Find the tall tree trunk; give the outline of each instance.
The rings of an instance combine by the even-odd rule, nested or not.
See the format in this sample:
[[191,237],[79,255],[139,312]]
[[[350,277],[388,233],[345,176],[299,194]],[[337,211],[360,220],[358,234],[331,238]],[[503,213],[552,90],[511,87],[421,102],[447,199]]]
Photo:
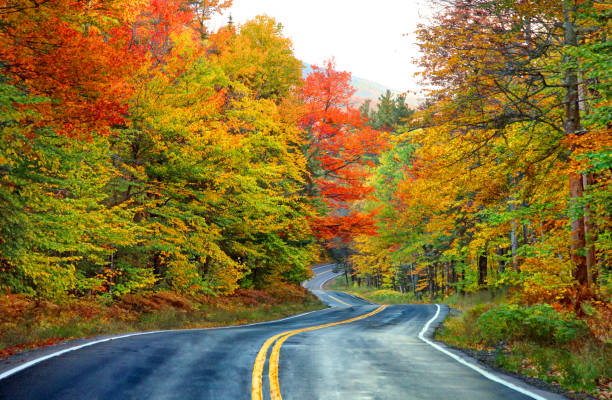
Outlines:
[[[455,261],[451,261],[451,266],[450,264],[451,272],[451,281],[453,284],[457,283],[457,272],[455,266]],[[456,292],[456,287],[457,286],[453,287],[453,292]]]
[[[566,54],[564,58],[565,74],[564,80],[565,88],[565,117],[564,128],[566,136],[581,134],[578,77],[575,65],[577,61],[573,56]],[[574,265],[574,279],[582,286],[588,286],[588,271],[586,258],[583,252],[586,244],[585,239],[585,227],[583,215],[573,215],[571,223],[571,258]],[[574,5],[572,0],[563,0],[564,22],[564,44],[569,47],[577,47],[577,39],[576,28],[573,21]],[[583,188],[582,175],[572,172],[569,177],[570,204],[576,211],[583,194]]]
[[[512,221],[510,234],[511,242],[511,246],[512,264],[514,269],[518,269],[518,244],[517,223],[515,219]],[[513,213],[516,209],[516,203],[513,196],[511,196],[510,201],[510,208]]]
[[431,266],[428,266],[427,273],[428,284],[429,296],[430,300],[433,299],[433,293],[434,289],[433,284],[434,286],[433,277],[433,270],[432,272],[433,266],[429,265]]
[[346,265],[344,268],[344,273],[346,284],[347,289],[349,287],[348,272]]
[[[585,202],[584,209],[584,221],[585,235],[586,255],[586,262],[588,278],[588,284],[592,287],[596,280],[596,276],[593,276],[596,259],[594,243],[595,239],[595,228],[588,202]],[[590,113],[587,90],[585,80],[584,72],[581,76],[583,83],[578,87],[579,97],[579,106],[584,116]],[[582,176],[584,195],[587,195],[590,187],[594,182],[593,174],[583,173]]]
[[[596,262],[595,248],[594,244],[595,238],[595,229],[590,210],[588,204],[585,204],[584,209],[584,223],[585,235],[586,255],[586,262],[588,283],[591,287],[597,278],[594,276],[594,266]],[[585,193],[589,190],[589,186],[593,184],[593,176],[590,174],[582,174],[583,182],[583,189]]]
[[505,270],[505,262],[503,258],[504,256],[505,251],[504,250],[502,247],[499,247],[496,251],[498,258],[498,268],[499,274],[503,274]]
[[513,222],[510,236],[511,238],[511,246],[512,264],[514,269],[518,269],[518,239],[516,231],[516,222]]
[[480,255],[478,259],[478,284],[481,285],[485,285],[487,276],[487,258],[486,251],[485,253]]
[[413,265],[411,262],[410,267],[410,277],[412,289],[412,293],[416,295],[416,284],[415,275],[413,269]]

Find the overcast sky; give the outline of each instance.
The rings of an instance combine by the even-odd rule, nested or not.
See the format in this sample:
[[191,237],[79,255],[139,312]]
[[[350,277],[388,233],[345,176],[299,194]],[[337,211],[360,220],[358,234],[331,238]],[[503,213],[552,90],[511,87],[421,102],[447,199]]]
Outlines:
[[339,69],[351,72],[356,76],[374,81],[399,91],[418,90],[414,73],[417,69],[412,62],[412,58],[418,56],[414,32],[418,23],[426,17],[428,11],[427,0],[239,0],[235,0],[232,8],[221,17],[212,21],[212,29],[226,23],[230,12],[235,22],[240,23],[262,14],[273,17],[284,25],[284,35],[292,39],[296,56],[307,63],[320,64],[327,58],[335,57]]

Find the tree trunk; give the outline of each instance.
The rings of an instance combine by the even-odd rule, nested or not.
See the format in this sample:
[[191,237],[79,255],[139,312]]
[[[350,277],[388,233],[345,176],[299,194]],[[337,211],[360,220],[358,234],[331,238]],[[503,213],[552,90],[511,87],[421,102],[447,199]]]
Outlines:
[[410,277],[412,289],[412,293],[416,295],[416,285],[415,278],[413,270],[413,265],[411,262],[410,267]]
[[505,270],[505,262],[503,259],[505,252],[503,248],[501,247],[499,247],[496,252],[498,257],[498,268],[499,274],[503,274]]
[[[451,269],[450,274],[451,272],[451,281],[453,284],[457,283],[457,274],[454,261],[451,261],[450,267]],[[453,287],[453,291],[456,292],[456,287]]]
[[516,222],[512,222],[511,236],[511,244],[512,264],[514,269],[518,269],[518,242],[516,226]]
[[[584,222],[585,234],[586,256],[586,263],[588,278],[588,284],[592,287],[598,278],[594,275],[596,259],[594,243],[595,239],[595,229],[589,204],[585,202],[584,209]],[[578,89],[579,97],[579,106],[584,116],[590,113],[586,83],[584,83],[586,79],[584,72],[581,77],[583,84],[579,85]],[[582,176],[584,195],[587,195],[590,187],[594,182],[593,174],[583,173]]]
[[[576,69],[573,65],[578,61],[574,57],[566,54],[564,58],[565,72],[564,82],[565,86],[565,117],[564,128],[566,136],[581,135],[578,78]],[[580,215],[573,215],[571,223],[571,258],[574,265],[574,278],[580,286],[588,287],[588,271],[586,258],[583,254],[585,246],[585,230],[584,217]],[[570,47],[577,47],[577,41],[576,28],[570,14],[574,13],[572,0],[563,0],[564,22],[564,45]],[[576,212],[578,204],[583,196],[583,188],[582,175],[573,172],[569,177],[570,204]]]
[[486,253],[479,255],[478,262],[478,284],[481,285],[485,285],[487,277],[487,257]]
[[432,268],[434,268],[430,265],[427,270],[428,287],[429,291],[429,296],[430,300],[433,299],[433,289],[434,291],[433,285],[433,281],[432,274],[433,276]]
[[[595,248],[594,244],[595,238],[595,229],[588,204],[585,204],[584,209],[584,228],[585,232],[586,258],[587,277],[589,286],[592,286],[596,280],[596,276],[593,276],[594,266],[596,262]],[[588,191],[589,186],[593,184],[593,176],[590,174],[582,174],[583,184],[583,189],[585,193]]]

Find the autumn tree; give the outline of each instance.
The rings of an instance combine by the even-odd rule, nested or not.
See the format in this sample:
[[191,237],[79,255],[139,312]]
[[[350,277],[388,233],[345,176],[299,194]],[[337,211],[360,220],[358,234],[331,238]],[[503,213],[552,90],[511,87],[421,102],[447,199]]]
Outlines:
[[306,189],[311,197],[320,197],[328,212],[316,222],[319,237],[329,240],[336,238],[346,241],[359,234],[373,232],[373,213],[367,213],[355,207],[357,202],[366,198],[372,193],[372,189],[366,182],[368,170],[374,164],[367,156],[378,154],[385,146],[384,135],[367,125],[367,121],[356,108],[350,106],[349,101],[355,90],[350,84],[351,80],[349,73],[335,70],[334,62],[329,60],[323,68],[313,67],[313,71],[306,79],[300,93],[307,109],[301,123],[308,135],[309,141],[305,149],[308,165],[308,184]]

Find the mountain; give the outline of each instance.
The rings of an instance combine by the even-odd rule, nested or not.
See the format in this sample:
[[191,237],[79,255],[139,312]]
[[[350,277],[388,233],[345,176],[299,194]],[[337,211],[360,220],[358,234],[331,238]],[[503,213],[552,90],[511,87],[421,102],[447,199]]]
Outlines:
[[[402,93],[398,90],[394,90],[376,82],[363,78],[352,76],[352,84],[356,91],[352,99],[352,103],[357,106],[362,104],[367,99],[372,100],[372,105],[377,105],[379,97],[389,90],[395,95]],[[406,103],[415,108],[419,103],[418,97],[407,95],[406,98]],[[304,78],[312,72],[312,66],[307,63],[303,63],[304,66],[303,73]]]

